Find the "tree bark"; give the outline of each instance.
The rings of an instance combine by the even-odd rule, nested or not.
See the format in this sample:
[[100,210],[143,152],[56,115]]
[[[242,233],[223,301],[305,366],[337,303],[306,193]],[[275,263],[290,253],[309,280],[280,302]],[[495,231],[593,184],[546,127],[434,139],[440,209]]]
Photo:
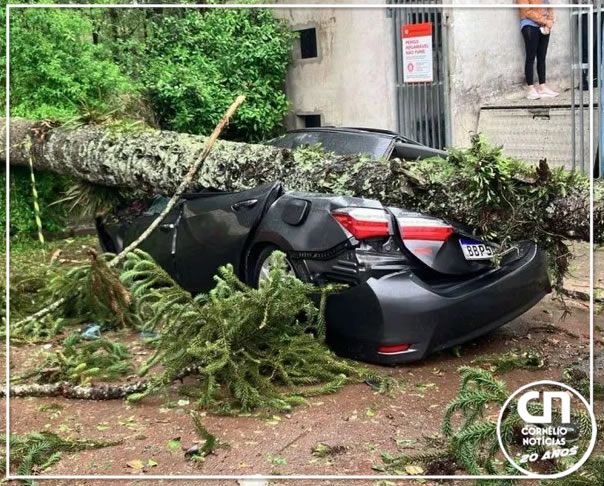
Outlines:
[[[438,188],[425,186],[414,170],[413,163],[397,160],[375,162],[356,157],[337,157],[331,154],[316,156],[310,161],[296,152],[263,145],[218,141],[191,186],[191,190],[209,187],[237,191],[268,182],[281,181],[288,190],[344,194],[374,198],[386,204],[417,210],[466,222],[475,222],[475,215],[466,214],[467,209],[450,198],[453,189],[445,184]],[[106,186],[133,187],[156,193],[173,194],[207,141],[206,137],[163,131],[147,130],[136,132],[120,132],[115,129],[89,126],[72,129],[48,127],[40,123],[14,118],[11,122],[11,165],[26,165],[31,152],[35,167],[74,176],[89,182]],[[584,185],[570,188],[567,195],[551,202],[547,210],[544,231],[578,240],[589,241],[589,191]],[[604,238],[604,205],[601,198],[597,198],[594,210],[595,242],[603,243]],[[4,127],[0,131],[0,160],[6,160],[4,137]]]

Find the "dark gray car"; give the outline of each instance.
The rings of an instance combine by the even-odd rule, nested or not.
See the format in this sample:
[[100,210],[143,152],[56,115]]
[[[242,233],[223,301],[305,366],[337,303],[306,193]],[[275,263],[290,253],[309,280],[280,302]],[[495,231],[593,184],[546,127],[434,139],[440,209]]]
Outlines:
[[[550,291],[544,253],[531,242],[520,242],[503,256],[498,267],[492,262],[498,246],[474,238],[460,225],[400,208],[387,207],[375,200],[344,196],[288,192],[277,182],[241,192],[231,193],[211,190],[184,196],[163,222],[141,246],[181,285],[194,293],[207,291],[214,285],[213,276],[221,265],[231,263],[241,280],[258,286],[267,272],[270,255],[277,250],[285,252],[287,265],[300,279],[320,285],[329,282],[348,284],[348,288],[329,297],[326,308],[328,344],[340,355],[374,363],[396,363],[420,359],[428,353],[466,341],[504,324],[529,309]],[[156,199],[132,217],[97,219],[97,227],[103,249],[117,253],[144,231],[162,209]],[[399,144],[414,145],[390,134],[384,142],[381,133],[376,133],[373,146],[384,154],[397,152]],[[419,145],[417,150],[433,150]]]

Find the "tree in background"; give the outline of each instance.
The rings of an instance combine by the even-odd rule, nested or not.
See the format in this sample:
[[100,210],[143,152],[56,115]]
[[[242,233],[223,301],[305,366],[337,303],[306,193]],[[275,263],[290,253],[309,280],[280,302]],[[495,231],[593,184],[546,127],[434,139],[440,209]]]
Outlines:
[[[11,115],[33,119],[50,118],[62,121],[94,111],[101,113],[116,113],[112,118],[141,118],[162,128],[198,134],[208,134],[237,94],[246,93],[246,103],[226,134],[226,138],[253,141],[273,136],[281,129],[288,107],[284,86],[293,35],[284,22],[275,18],[269,9],[59,9],[12,9],[11,14]],[[152,111],[141,116],[140,102],[146,103]]]
[[245,9],[214,10],[185,10],[179,15],[153,15],[152,20],[152,34],[147,40],[139,68],[140,81],[159,121],[160,126],[178,131],[199,134],[206,134],[214,127],[237,94],[246,93],[246,102],[226,134],[226,138],[250,141],[259,140],[274,135],[281,125],[288,108],[284,85],[291,44],[292,35],[284,23],[274,18],[271,10]]
[[93,106],[100,111],[109,111],[117,105],[120,96],[137,92],[137,87],[112,59],[109,45],[102,43],[94,43],[92,38],[93,22],[85,9],[11,9],[11,44],[10,48],[11,70],[11,116],[26,116],[36,119],[49,119],[65,120],[78,115]]

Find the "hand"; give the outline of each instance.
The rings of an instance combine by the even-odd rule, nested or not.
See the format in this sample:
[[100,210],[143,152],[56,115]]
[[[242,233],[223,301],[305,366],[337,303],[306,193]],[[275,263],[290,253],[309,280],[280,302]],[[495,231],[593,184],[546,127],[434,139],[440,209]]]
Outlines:
[[552,20],[546,20],[545,24],[544,25],[550,32],[553,27],[554,21]]
[[542,29],[542,33],[545,35],[549,35],[551,31],[549,27],[543,26]]

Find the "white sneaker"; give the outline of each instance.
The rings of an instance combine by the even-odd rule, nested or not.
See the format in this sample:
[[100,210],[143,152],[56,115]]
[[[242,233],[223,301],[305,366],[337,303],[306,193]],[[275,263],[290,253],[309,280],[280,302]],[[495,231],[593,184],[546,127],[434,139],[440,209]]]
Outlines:
[[527,91],[526,98],[530,100],[537,100],[541,98],[541,96],[539,92],[535,89],[536,88],[532,86],[527,89]]
[[541,98],[553,98],[559,96],[559,93],[550,89],[549,87],[544,87],[546,88],[540,88],[538,92]]

